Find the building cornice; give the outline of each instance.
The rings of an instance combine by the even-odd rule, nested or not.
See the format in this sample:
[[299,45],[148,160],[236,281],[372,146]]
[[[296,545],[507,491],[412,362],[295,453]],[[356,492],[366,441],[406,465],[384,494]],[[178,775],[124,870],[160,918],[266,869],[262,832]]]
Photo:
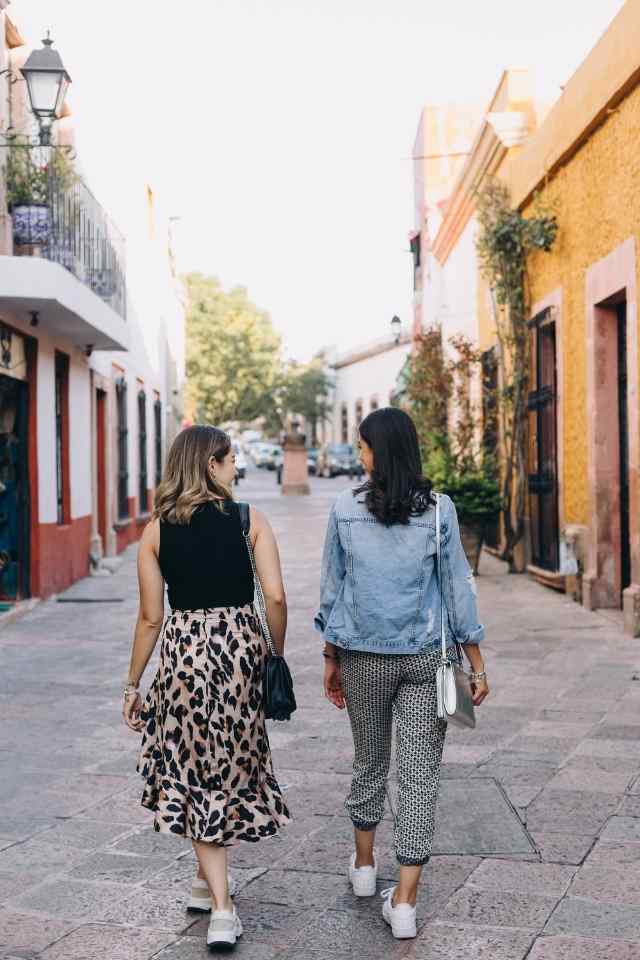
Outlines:
[[395,340],[381,341],[358,348],[351,352],[338,357],[330,367],[337,370],[388,352],[398,349],[399,347],[411,344],[412,338],[409,332],[401,335],[397,344]]
[[[503,72],[500,81],[475,138],[468,158],[455,182],[447,206],[446,213],[432,244],[432,253],[441,264],[446,261],[475,212],[477,191],[484,181],[499,170],[509,152],[509,139],[500,134],[500,126],[505,124],[505,114],[513,113],[520,128],[527,123],[530,130],[534,124],[533,106],[528,96],[529,72],[524,70],[508,70]],[[500,116],[502,124],[495,122]]]
[[618,105],[640,82],[640,56],[638,50],[638,30],[640,23],[640,0],[628,0],[608,28],[566,85],[560,97],[534,136],[530,137],[519,153],[509,158],[501,175],[509,185],[514,203],[521,208],[526,206],[540,187],[574,156],[599,126],[603,124]]

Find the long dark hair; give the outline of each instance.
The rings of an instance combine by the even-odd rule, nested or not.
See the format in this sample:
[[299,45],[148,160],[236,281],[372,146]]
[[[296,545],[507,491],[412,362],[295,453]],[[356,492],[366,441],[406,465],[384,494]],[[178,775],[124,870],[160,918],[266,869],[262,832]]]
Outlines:
[[362,422],[359,429],[360,435],[372,450],[374,459],[374,467],[369,480],[356,490],[356,494],[365,493],[365,503],[370,513],[380,522],[388,526],[395,524],[408,524],[410,517],[423,514],[431,503],[432,484],[423,474],[417,431],[411,417],[402,410],[390,406],[372,412]]

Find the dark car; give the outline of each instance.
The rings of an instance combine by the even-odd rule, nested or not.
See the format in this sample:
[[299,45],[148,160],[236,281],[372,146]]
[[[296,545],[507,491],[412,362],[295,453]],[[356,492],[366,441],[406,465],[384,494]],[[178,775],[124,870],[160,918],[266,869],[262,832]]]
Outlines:
[[311,448],[307,450],[307,463],[308,471],[310,475],[316,475],[317,471],[317,461],[319,453],[319,448]]
[[339,475],[362,476],[364,472],[351,444],[340,444],[330,443],[321,447],[317,458],[316,475],[326,478],[332,478]]

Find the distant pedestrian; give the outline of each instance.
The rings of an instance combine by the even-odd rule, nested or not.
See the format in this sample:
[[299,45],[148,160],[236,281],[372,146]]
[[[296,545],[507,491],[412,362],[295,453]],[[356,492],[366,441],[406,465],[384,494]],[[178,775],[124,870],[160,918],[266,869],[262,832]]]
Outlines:
[[377,863],[374,847],[375,831],[383,816],[394,718],[397,736],[398,806],[395,825],[395,853],[401,869],[398,885],[384,891],[383,916],[397,938],[416,937],[416,897],[422,869],[430,858],[435,824],[435,808],[447,722],[438,718],[435,675],[441,661],[440,598],[442,590],[446,603],[446,643],[453,651],[461,643],[474,672],[470,674],[474,704],[479,705],[489,692],[479,645],[484,629],[478,622],[473,577],[462,547],[455,508],[449,497],[441,496],[441,531],[443,583],[439,585],[436,568],[435,511],[431,483],[423,476],[416,429],[410,417],[399,409],[385,408],[373,412],[360,424],[359,457],[369,479],[355,491],[347,490],[338,497],[330,515],[323,559],[320,609],[315,622],[325,641],[324,693],[336,707],[348,709],[355,749],[354,772],[346,807],[354,824],[355,848],[348,871],[355,896],[370,896],[376,893]]
[[[226,850],[240,841],[256,842],[277,832],[290,818],[273,771],[262,701],[262,675],[267,650],[254,607],[254,580],[238,506],[232,498],[236,459],[228,435],[211,426],[192,426],[178,435],[170,450],[164,476],[156,494],[153,520],[143,532],[138,559],[140,603],[128,678],[124,693],[124,719],[131,729],[144,732],[138,768],[146,783],[141,804],[155,812],[155,830],[191,839],[199,864],[188,907],[211,913],[207,942],[212,947],[233,947],[243,928],[232,901]],[[277,545],[269,522],[252,507],[250,537],[266,600],[267,618],[276,649],[283,652],[287,613]],[[139,690],[140,679],[162,632],[159,668],[143,705]],[[164,583],[172,611],[164,619]]]

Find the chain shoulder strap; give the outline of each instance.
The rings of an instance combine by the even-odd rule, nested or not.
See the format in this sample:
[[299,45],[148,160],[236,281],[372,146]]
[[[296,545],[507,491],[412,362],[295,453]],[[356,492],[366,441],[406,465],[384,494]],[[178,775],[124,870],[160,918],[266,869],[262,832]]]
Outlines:
[[250,511],[249,504],[240,502],[238,505],[240,513],[242,531],[252,568],[254,583],[255,603],[262,632],[272,656],[277,655],[268,623],[265,599],[260,579],[257,571],[253,549],[250,538]]

